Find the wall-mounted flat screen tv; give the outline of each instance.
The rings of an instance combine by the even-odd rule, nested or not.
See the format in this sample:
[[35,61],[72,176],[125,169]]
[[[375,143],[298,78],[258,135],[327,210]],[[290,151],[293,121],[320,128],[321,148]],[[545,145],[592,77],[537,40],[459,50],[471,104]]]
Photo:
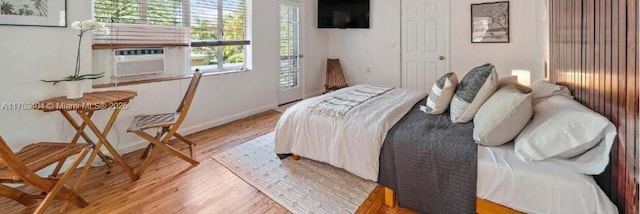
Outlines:
[[338,28],[342,29],[349,28],[370,28],[370,0],[318,0],[318,28]]

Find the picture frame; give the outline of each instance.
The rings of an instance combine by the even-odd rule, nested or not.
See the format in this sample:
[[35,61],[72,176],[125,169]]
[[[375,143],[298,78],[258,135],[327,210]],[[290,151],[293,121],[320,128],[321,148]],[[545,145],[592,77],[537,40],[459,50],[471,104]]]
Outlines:
[[65,28],[68,26],[67,21],[67,0],[0,0],[0,26],[26,26],[49,27],[58,27]]
[[474,4],[471,5],[471,43],[510,43],[510,1],[500,1],[498,2],[494,2]]

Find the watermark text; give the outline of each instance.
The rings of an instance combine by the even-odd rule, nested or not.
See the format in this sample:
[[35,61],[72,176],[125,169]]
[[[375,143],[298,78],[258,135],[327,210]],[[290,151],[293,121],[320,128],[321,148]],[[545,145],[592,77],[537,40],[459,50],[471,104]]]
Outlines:
[[40,103],[18,102],[5,102],[0,105],[0,111],[10,111],[33,110],[39,110],[43,109],[54,110],[60,110],[64,109],[69,110],[99,110],[122,109],[128,109],[129,107],[128,103],[112,103],[106,104],[84,103]]

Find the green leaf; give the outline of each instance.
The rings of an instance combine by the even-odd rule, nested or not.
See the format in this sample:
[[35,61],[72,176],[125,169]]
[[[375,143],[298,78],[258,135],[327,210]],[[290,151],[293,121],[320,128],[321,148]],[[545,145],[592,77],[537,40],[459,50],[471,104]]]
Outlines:
[[94,80],[102,78],[104,76],[99,76],[101,77],[95,77],[85,78],[85,80]]
[[77,78],[93,77],[94,77],[98,76],[103,77],[105,73],[103,72],[104,73],[94,74],[86,74],[78,76]]
[[54,86],[62,82],[78,81],[85,80],[94,80],[99,79],[104,77],[104,73],[99,73],[101,74],[88,74],[77,76],[72,75],[64,77],[63,79],[59,80],[41,80],[42,82],[49,83],[53,83]]
[[53,83],[54,86],[61,82],[66,81],[64,80],[41,80],[42,82],[49,83]]

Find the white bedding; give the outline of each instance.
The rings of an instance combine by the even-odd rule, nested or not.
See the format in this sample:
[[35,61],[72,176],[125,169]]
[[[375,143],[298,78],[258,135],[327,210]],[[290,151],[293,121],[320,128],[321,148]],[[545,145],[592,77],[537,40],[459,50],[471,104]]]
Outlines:
[[[275,149],[276,154],[286,154],[293,153],[311,159],[327,163],[346,170],[360,177],[377,182],[380,149],[388,132],[413,106],[427,94],[401,89],[393,89],[350,110],[343,118],[339,118],[312,113],[308,108],[335,94],[328,94],[305,100],[289,108],[281,117],[276,128]],[[478,174],[477,197],[528,213],[541,213],[584,214],[591,213],[614,214],[618,213],[617,209],[595,182],[592,176],[582,174],[558,162],[544,161],[529,163],[521,161],[514,152],[513,143],[500,147],[478,147]],[[363,86],[354,86],[333,93],[345,93],[347,90]]]
[[305,100],[291,107],[284,112],[277,125],[275,136],[275,153],[280,154],[296,154],[303,157],[330,164],[348,171],[367,180],[377,181],[379,169],[379,160],[380,150],[389,129],[393,127],[415,104],[426,96],[426,92],[420,92],[403,89],[393,89],[381,95],[371,99],[355,107],[345,114],[343,118],[339,118],[312,113],[309,108],[322,101],[342,93],[347,93],[351,90],[367,87],[360,85],[339,90],[332,93]]
[[501,147],[492,148],[480,146],[478,150],[478,176],[477,193],[478,197],[521,211],[529,213],[539,213],[586,214],[590,213],[607,214],[613,214],[618,213],[617,209],[595,182],[592,176],[582,174],[567,166],[556,162],[544,161],[528,163],[520,160],[514,150],[512,143]]

